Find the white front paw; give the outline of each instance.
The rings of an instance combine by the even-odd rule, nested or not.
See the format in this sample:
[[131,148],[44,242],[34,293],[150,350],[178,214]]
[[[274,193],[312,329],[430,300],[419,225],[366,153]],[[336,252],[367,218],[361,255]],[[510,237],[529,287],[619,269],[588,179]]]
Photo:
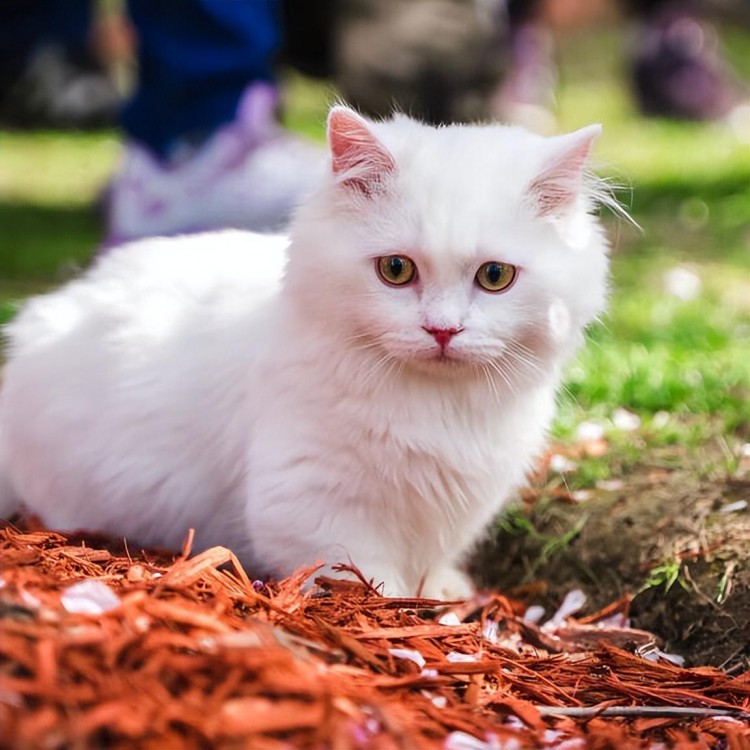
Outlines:
[[437,569],[431,572],[425,581],[422,591],[422,597],[447,601],[468,599],[474,595],[475,588],[469,576],[454,567],[446,566]]
[[359,568],[362,578],[349,568],[342,570],[334,566],[326,566],[317,571],[311,581],[320,576],[353,581],[359,581],[363,578],[379,593],[385,597],[394,598],[408,597],[413,594],[404,583],[400,575],[394,570],[384,566],[366,565]]
[[401,576],[397,574],[395,570],[391,570],[384,568],[369,568],[366,577],[380,594],[389,598],[398,598],[407,597],[412,593],[405,584]]

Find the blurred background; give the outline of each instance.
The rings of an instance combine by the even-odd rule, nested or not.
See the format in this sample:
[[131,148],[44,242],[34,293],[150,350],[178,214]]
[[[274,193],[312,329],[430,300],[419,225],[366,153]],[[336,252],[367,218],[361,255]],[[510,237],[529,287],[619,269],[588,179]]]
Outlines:
[[[685,424],[699,436],[725,434],[745,444],[749,431],[750,241],[750,4],[742,0],[681,2],[610,0],[321,0],[314,3],[228,0],[5,0],[0,11],[0,320],[8,321],[21,298],[63,282],[91,261],[98,250],[127,237],[241,224],[263,229],[282,225],[290,206],[318,176],[327,106],[340,97],[373,115],[386,115],[394,106],[433,122],[495,118],[522,123],[543,133],[571,130],[596,120],[605,126],[595,159],[642,230],[614,217],[606,217],[615,246],[612,314],[592,331],[592,343],[571,369],[557,434],[566,438],[584,415],[610,420],[615,409],[624,408],[651,424],[657,414],[658,440],[684,439]],[[685,415],[680,427],[662,415]]]

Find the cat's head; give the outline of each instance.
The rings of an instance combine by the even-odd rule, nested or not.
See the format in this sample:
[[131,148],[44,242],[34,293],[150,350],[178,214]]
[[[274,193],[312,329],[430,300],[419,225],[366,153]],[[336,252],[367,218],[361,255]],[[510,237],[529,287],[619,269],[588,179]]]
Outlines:
[[402,115],[383,123],[372,123],[345,107],[334,107],[329,116],[330,179],[300,211],[293,227],[285,290],[315,325],[325,325],[353,347],[408,368],[435,373],[481,369],[502,379],[527,377],[573,350],[584,327],[603,310],[607,287],[607,246],[597,220],[591,214],[598,189],[585,170],[588,154],[601,128],[593,125],[568,135],[545,138],[514,127],[500,125],[427,127]]

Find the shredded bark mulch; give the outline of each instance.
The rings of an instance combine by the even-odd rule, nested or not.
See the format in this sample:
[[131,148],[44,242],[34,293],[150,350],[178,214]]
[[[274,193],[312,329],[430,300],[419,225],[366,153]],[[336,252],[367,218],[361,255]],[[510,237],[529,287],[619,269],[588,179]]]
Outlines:
[[0,532],[0,746],[10,748],[185,748],[373,750],[444,748],[451,750],[496,750],[606,748],[750,748],[750,671],[733,677],[715,668],[684,668],[659,650],[652,635],[628,627],[626,599],[590,617],[575,619],[565,609],[541,626],[524,616],[524,605],[496,593],[481,593],[471,601],[452,605],[423,599],[385,599],[366,581],[319,579],[316,588],[303,585],[316,575],[312,567],[279,582],[252,581],[228,549],[214,548],[192,557],[152,551],[134,553],[113,540],[93,535],[69,535],[8,524]]

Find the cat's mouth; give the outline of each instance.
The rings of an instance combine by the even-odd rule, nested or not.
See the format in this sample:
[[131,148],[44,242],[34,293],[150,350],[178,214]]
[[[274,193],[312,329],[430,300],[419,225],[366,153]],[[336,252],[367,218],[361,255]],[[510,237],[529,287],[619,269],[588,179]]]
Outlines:
[[451,362],[456,363],[463,361],[462,357],[458,356],[452,351],[448,349],[439,349],[431,355],[431,359],[438,362],[447,363]]
[[446,347],[437,346],[421,351],[418,356],[412,358],[418,364],[436,367],[457,367],[469,364],[469,359],[465,354],[450,346]]
[[420,370],[445,371],[456,370],[476,365],[476,353],[469,347],[450,342],[445,345],[436,342],[431,344],[423,341],[401,340],[391,341],[380,341],[389,356],[402,363]]

